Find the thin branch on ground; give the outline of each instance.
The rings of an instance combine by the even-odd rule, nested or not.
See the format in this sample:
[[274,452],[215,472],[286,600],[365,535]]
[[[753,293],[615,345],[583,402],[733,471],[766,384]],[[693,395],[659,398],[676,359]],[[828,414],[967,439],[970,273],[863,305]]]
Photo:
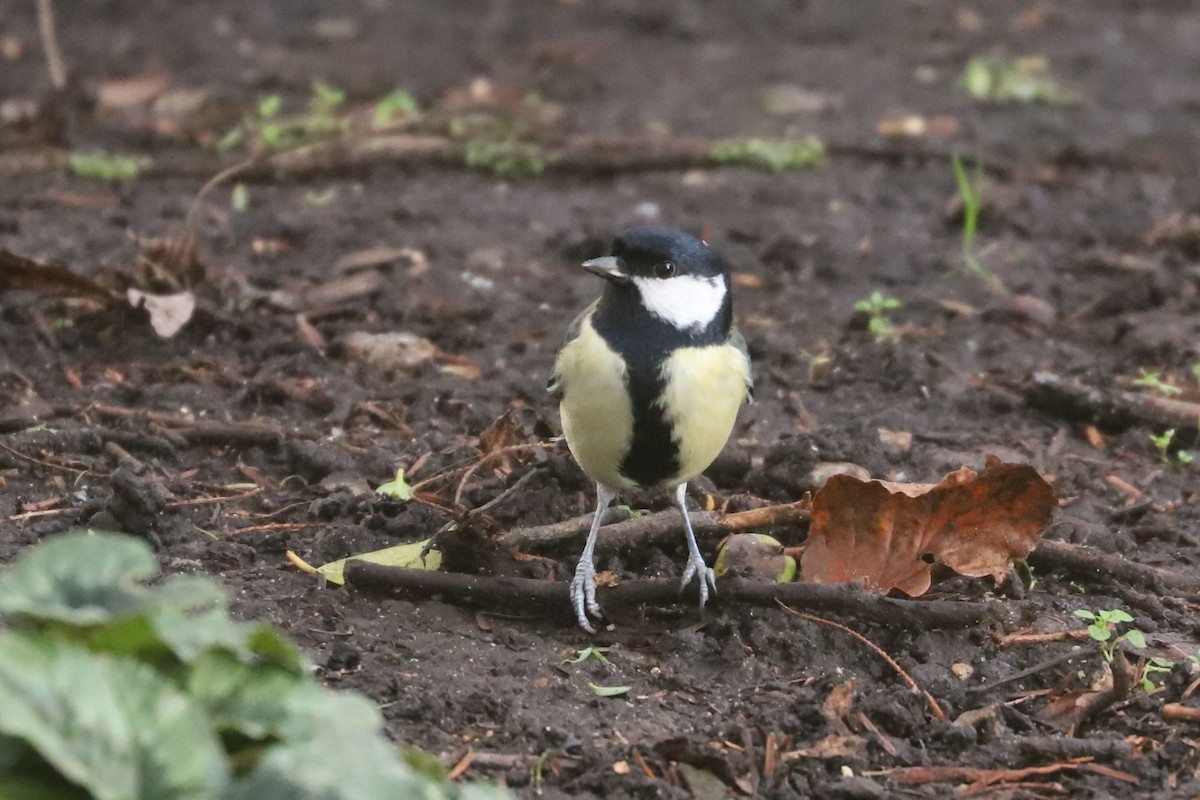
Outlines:
[[[753,530],[798,526],[808,522],[809,508],[807,500],[726,514],[714,511],[691,512],[689,516],[696,537],[709,538]],[[602,529],[597,545],[597,554],[629,552],[635,549],[665,544],[675,540],[682,541],[683,533],[682,517],[676,509],[670,509],[608,525]],[[501,536],[501,542],[522,551],[538,551],[578,544],[589,529],[592,517],[588,515],[555,524],[509,531]]]
[[[852,586],[797,583],[773,583],[726,577],[718,580],[716,601],[771,607],[781,602],[796,607],[844,615],[890,627],[913,629],[967,628],[994,620],[998,613],[997,604],[934,600],[916,601],[885,597]],[[353,560],[346,563],[346,584],[367,593],[419,600],[436,597],[453,604],[530,613],[544,613],[573,619],[568,597],[569,585],[564,581],[548,581],[502,576],[472,575],[400,568]],[[597,600],[608,611],[647,605],[697,604],[698,596],[694,583],[681,591],[677,580],[626,580],[613,587],[597,587]]]
[[1065,419],[1089,422],[1111,430],[1123,430],[1139,423],[1176,429],[1182,434],[1195,435],[1200,417],[1200,403],[1191,402],[1153,394],[1096,387],[1078,383],[1049,372],[1036,372],[1025,389],[1025,401],[1029,405]]
[[1192,575],[1142,564],[1086,546],[1053,540],[1043,540],[1028,558],[1029,563],[1037,569],[1062,569],[1076,577],[1108,584],[1114,579],[1156,591],[1171,590],[1193,594],[1200,593],[1200,576]]

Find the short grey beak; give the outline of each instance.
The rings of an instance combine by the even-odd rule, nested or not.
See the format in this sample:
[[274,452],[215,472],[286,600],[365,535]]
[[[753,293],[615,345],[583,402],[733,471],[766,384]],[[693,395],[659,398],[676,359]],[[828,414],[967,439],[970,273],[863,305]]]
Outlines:
[[628,281],[628,276],[622,270],[620,259],[614,256],[605,256],[584,261],[581,266],[594,274],[606,279],[621,282]]

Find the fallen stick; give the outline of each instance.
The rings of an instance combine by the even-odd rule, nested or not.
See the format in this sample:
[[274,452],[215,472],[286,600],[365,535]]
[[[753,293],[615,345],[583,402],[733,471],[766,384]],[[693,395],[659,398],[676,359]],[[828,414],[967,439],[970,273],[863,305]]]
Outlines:
[[1109,582],[1113,579],[1140,586],[1156,591],[1172,590],[1195,594],[1200,593],[1200,577],[1138,563],[1087,546],[1052,540],[1042,540],[1027,560],[1036,568],[1043,569],[1060,568],[1078,577],[1103,583]]
[[1121,431],[1138,424],[1146,424],[1176,429],[1179,433],[1194,436],[1200,423],[1200,403],[1191,402],[1153,394],[1101,388],[1078,383],[1049,372],[1035,372],[1024,392],[1025,400],[1028,405],[1066,419],[1088,422],[1109,430]]
[[[780,603],[807,610],[841,614],[863,621],[907,629],[969,628],[990,621],[1000,613],[994,604],[939,600],[917,601],[892,598],[864,591],[853,586],[798,583],[773,583],[726,577],[718,580],[716,601],[761,606],[776,606]],[[346,584],[367,593],[417,600],[437,597],[445,602],[474,607],[544,613],[573,619],[567,582],[440,572],[387,566],[351,559],[345,566]],[[647,579],[624,581],[613,587],[597,587],[597,601],[608,611],[645,605],[698,604],[698,591],[694,583],[682,591],[677,580]]]
[[[746,511],[724,514],[714,511],[691,512],[689,516],[696,536],[700,539],[768,528],[792,527],[805,523],[809,517],[809,505],[806,500],[793,503],[774,505]],[[596,550],[598,554],[626,553],[637,549],[683,541],[683,526],[681,514],[675,508],[601,527]],[[591,514],[554,524],[510,531],[501,536],[502,543],[524,552],[533,552],[552,549],[581,542],[591,525]],[[606,523],[613,512],[611,508],[606,514]]]

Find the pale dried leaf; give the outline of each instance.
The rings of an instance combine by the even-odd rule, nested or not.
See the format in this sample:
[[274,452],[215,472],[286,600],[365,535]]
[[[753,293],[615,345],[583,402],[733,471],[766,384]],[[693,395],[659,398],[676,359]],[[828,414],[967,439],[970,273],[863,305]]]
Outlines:
[[176,335],[192,317],[196,306],[195,296],[189,291],[163,295],[150,294],[131,288],[127,290],[127,300],[133,308],[144,308],[149,314],[151,327],[161,338],[168,339]]

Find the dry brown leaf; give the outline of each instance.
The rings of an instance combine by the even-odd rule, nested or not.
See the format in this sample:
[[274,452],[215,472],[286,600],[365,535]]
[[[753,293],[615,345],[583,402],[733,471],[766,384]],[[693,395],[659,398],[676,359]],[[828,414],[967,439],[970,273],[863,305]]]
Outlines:
[[133,308],[145,308],[149,315],[151,327],[161,338],[168,339],[177,334],[191,318],[195,310],[196,302],[194,295],[189,291],[165,295],[149,294],[130,287],[127,291],[127,300]]
[[782,753],[779,757],[782,761],[789,761],[801,758],[811,758],[819,760],[856,758],[862,756],[866,748],[866,740],[856,735],[830,735],[810,747],[798,749]]
[[1057,504],[1053,489],[1030,465],[1004,463],[990,455],[982,475],[964,467],[934,485],[863,481],[845,475],[833,476],[813,498],[810,539],[801,565],[801,580],[822,583],[860,583],[864,588],[884,593],[896,589],[917,597],[929,589],[933,565],[939,562],[964,575],[975,577],[990,575],[999,583],[1007,576],[1012,559],[1026,557],[1036,544]]

